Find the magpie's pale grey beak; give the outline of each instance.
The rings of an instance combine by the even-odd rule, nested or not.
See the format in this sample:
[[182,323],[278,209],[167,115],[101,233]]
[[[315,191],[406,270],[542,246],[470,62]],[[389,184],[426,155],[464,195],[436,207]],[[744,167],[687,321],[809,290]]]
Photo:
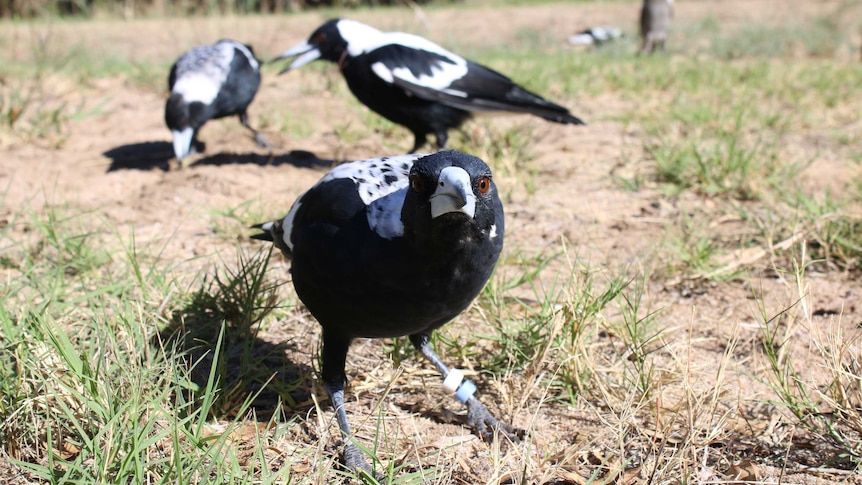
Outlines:
[[473,219],[476,207],[476,198],[473,193],[469,174],[463,169],[459,167],[447,167],[441,171],[436,188],[430,199],[432,219],[451,212],[461,212]]
[[190,153],[194,131],[192,127],[187,127],[181,130],[176,130],[172,131],[173,146],[175,155],[178,161],[180,161]]
[[284,59],[296,57],[292,63],[280,71],[279,74],[282,74],[290,70],[298,68],[319,58],[322,55],[317,47],[307,42],[303,42],[288,49],[275,58],[270,61],[270,64]]

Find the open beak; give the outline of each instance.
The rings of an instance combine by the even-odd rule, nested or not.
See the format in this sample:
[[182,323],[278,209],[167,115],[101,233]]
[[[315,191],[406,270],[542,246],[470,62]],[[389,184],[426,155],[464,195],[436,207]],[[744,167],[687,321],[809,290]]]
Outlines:
[[461,212],[473,219],[476,207],[476,198],[472,191],[470,176],[465,170],[459,167],[447,167],[442,170],[440,174],[437,187],[430,199],[432,219],[450,212]]
[[278,73],[282,74],[290,70],[298,68],[319,58],[322,55],[317,47],[307,42],[302,42],[284,52],[270,61],[271,64],[280,60],[289,58],[296,57],[292,63]]
[[190,153],[192,140],[194,132],[193,128],[189,127],[182,130],[176,130],[172,131],[173,137],[173,146],[175,155],[178,161],[180,161]]

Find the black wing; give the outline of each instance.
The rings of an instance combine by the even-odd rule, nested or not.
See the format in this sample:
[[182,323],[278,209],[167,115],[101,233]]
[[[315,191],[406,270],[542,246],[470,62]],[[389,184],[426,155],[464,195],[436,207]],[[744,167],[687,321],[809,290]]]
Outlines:
[[395,44],[389,44],[370,53],[368,60],[373,70],[381,79],[401,88],[414,96],[468,111],[507,111],[533,114],[548,120],[562,123],[583,124],[582,120],[571,115],[568,109],[547,100],[517,85],[509,78],[491,69],[451,53],[444,54]]

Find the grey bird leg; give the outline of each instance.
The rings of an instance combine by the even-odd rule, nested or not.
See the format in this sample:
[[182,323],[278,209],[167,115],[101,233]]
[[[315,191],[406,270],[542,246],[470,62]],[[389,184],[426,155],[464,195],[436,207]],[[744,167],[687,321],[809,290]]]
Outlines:
[[267,140],[264,135],[253,128],[248,121],[248,117],[247,112],[244,111],[239,114],[239,118],[242,125],[250,130],[254,135],[254,139],[260,148],[267,148],[270,146]]
[[427,134],[417,132],[413,132],[414,136],[414,144],[409,153],[412,154],[416,153],[422,146],[424,146],[427,140]]
[[[474,430],[479,437],[486,441],[492,441],[495,431],[503,434],[513,441],[519,441],[524,435],[524,431],[496,419],[480,401],[472,395],[466,402],[468,412],[466,424]],[[430,335],[422,333],[410,335],[410,341],[438,370],[444,378],[449,374],[450,370],[442,361],[430,345]]]
[[437,145],[437,151],[444,150],[448,141],[448,132],[444,129],[436,132],[435,134]]
[[343,386],[330,386],[326,386],[332,404],[335,409],[337,419],[342,436],[343,442],[343,448],[342,457],[345,466],[354,471],[359,472],[364,469],[369,475],[374,476],[372,468],[365,459],[364,455],[352,440],[353,438],[347,418],[343,396]]
[[365,459],[364,455],[354,443],[345,408],[344,397],[344,382],[346,377],[344,371],[350,341],[342,338],[328,336],[324,333],[323,340],[322,361],[322,375],[325,387],[329,395],[331,403],[335,410],[337,421],[341,432],[343,444],[342,458],[346,467],[358,473],[361,469],[373,476],[372,468]]

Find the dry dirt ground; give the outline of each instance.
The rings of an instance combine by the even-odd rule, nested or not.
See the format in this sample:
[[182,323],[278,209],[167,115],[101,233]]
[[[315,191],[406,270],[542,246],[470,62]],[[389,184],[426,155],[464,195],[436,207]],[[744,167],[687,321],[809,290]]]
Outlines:
[[[235,239],[218,234],[218,213],[257,200],[264,217],[281,217],[297,195],[316,181],[333,162],[392,154],[411,145],[409,134],[397,128],[346,142],[332,128],[361,122],[342,85],[331,95],[324,85],[343,83],[333,72],[309,69],[278,77],[268,71],[251,112],[252,122],[261,125],[274,147],[259,149],[234,119],[211,122],[200,133],[207,152],[184,170],[169,165],[169,134],[162,121],[164,87],[137,84],[124,75],[75,81],[49,75],[45,82],[56,99],[91,109],[89,117],[64,124],[64,134],[31,140],[5,132],[0,135],[0,184],[5,192],[1,218],[46,205],[78,207],[126,235],[133,231],[139,247],[164,248],[162,258],[191,274],[234,252],[235,245],[254,246],[243,235]],[[769,257],[754,260],[750,273],[727,282],[688,282],[684,276],[649,283],[645,295],[646,305],[660,312],[659,323],[668,336],[665,368],[678,370],[698,393],[712,388],[722,394],[716,436],[705,437],[702,460],[714,474],[696,477],[695,482],[731,479],[738,472],[750,481],[794,483],[862,482],[855,473],[823,466],[819,443],[804,434],[780,409],[768,403],[776,398],[757,378],[765,364],[759,350],[756,295],[772,314],[794,302],[800,294],[793,279],[769,270]],[[627,191],[611,178],[619,168],[644,163],[641,129],[614,121],[635,102],[609,93],[570,100],[569,107],[590,124],[577,128],[518,117],[497,117],[465,126],[481,136],[484,124],[530,124],[537,139],[530,164],[540,189],[531,195],[510,175],[497,182],[512,193],[507,204],[507,251],[534,254],[552,251],[565,241],[572,255],[611,273],[627,267],[650,271],[653,252],[679,209],[655,188]],[[266,59],[301,40],[326,17],[320,13],[307,13],[282,17],[147,20],[4,25],[7,55],[26,59],[38,38],[50,51],[81,44],[97,53],[168,65],[184,48],[226,36],[248,42]],[[533,432],[529,482],[581,483],[609,451],[627,448],[618,427],[657,429],[658,423],[618,414],[620,409],[582,399],[576,406],[539,403],[538,379],[512,378],[509,388],[497,381],[483,384],[486,402],[516,425]],[[564,4],[425,11],[422,19],[409,9],[350,14],[384,29],[412,30],[449,45],[490,45],[510,41],[522,30],[543,27],[562,42],[579,27],[614,23],[634,32],[636,9],[631,3]],[[453,479],[462,483],[484,483],[500,457],[458,425],[441,423],[439,406],[427,405],[434,412],[411,412],[411,402],[441,402],[434,378],[426,385],[396,386],[384,405],[387,420],[402,428],[401,457],[409,462],[429,449],[442,450],[435,460],[459,464]],[[862,322],[862,285],[857,276],[836,272],[812,272],[805,280],[812,325],[797,328],[800,356],[810,351],[815,337],[834,324],[854,333]],[[723,21],[772,22],[777,3],[785,16],[813,16],[836,2],[781,2],[770,0],[678,2],[676,22],[685,23],[711,15]],[[353,417],[370,414],[393,369],[376,342],[359,342],[352,350],[348,370],[353,388],[350,406]],[[858,165],[847,164],[843,153],[818,151],[815,133],[801,133],[789,139],[786,150],[819,155],[813,165],[801,175],[811,190],[831,189],[837,180],[860,175]],[[309,317],[269,323],[262,337],[274,340],[289,337],[315,346],[317,325]],[[288,113],[317,113],[315,121],[291,133],[267,130]],[[657,404],[670,415],[691,399],[674,386]],[[413,383],[429,373],[422,363],[407,362],[403,380]],[[718,364],[732,340],[737,339],[724,374],[719,375]],[[365,438],[374,436],[373,419],[358,427]],[[286,262],[273,265],[276,277],[287,278]],[[456,339],[470,330],[455,323],[450,333]],[[311,360],[311,351],[297,352],[296,361]],[[642,442],[649,433],[631,432],[632,440]],[[619,480],[647,481],[635,473]],[[734,221],[720,221],[732,236]],[[317,430],[296,439],[317,440]],[[567,271],[567,264],[558,262],[553,271]],[[299,412],[315,414],[308,402]]]

